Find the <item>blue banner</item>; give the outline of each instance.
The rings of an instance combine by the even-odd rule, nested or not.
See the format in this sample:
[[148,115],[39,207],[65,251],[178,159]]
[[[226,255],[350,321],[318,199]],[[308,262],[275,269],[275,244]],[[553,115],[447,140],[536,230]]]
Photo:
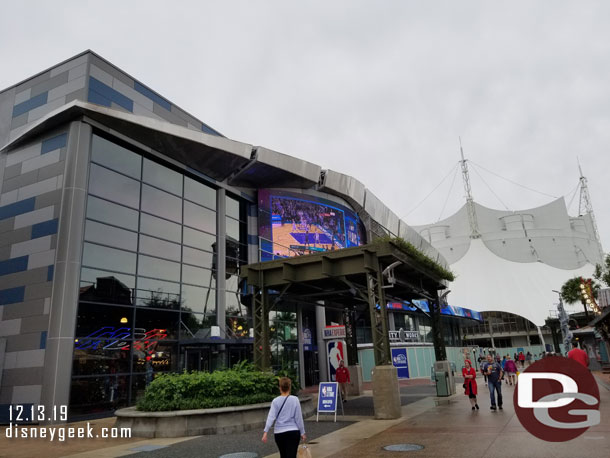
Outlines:
[[398,378],[409,378],[409,373],[407,355],[407,348],[391,348],[392,362],[393,366],[397,368]]
[[318,412],[328,412],[332,413],[336,412],[337,405],[338,387],[338,382],[323,382],[319,384],[318,403]]

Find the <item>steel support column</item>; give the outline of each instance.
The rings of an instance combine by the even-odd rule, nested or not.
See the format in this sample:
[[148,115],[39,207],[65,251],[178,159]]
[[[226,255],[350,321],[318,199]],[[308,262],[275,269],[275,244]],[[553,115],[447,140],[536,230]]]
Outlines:
[[380,264],[376,263],[376,272],[371,271],[367,272],[367,281],[369,308],[371,319],[371,329],[375,362],[376,366],[388,365],[391,363],[390,350],[385,293],[383,288],[382,271]]
[[347,359],[347,363],[350,365],[358,365],[358,357],[357,342],[355,322],[355,318],[356,312],[351,308],[345,307],[343,314],[343,320],[346,330]]
[[429,301],[432,332],[436,361],[443,361],[447,360],[446,350],[441,321],[441,309],[440,298],[437,297],[435,300]]
[[253,302],[253,319],[254,337],[253,360],[255,367],[260,370],[266,370],[270,369],[270,356],[269,323],[269,305],[267,288],[263,287],[255,287]]

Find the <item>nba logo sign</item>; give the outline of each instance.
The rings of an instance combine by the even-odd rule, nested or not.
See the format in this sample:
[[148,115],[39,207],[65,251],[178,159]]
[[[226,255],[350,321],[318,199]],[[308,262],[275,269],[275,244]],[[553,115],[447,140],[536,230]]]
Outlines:
[[327,345],[328,354],[329,376],[329,381],[336,381],[336,371],[339,366],[340,361],[343,360],[346,366],[347,362],[345,359],[345,341],[330,341]]

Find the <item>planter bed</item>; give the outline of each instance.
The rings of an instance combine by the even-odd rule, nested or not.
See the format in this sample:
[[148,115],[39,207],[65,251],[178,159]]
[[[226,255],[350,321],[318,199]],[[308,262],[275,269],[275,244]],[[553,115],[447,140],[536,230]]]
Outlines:
[[[119,428],[131,428],[132,437],[161,438],[221,434],[228,434],[250,430],[258,428],[263,429],[271,403],[261,403],[248,405],[208,409],[186,410],[158,412],[139,411],[132,407],[117,410],[115,414],[117,418],[115,426]],[[315,406],[311,396],[300,397],[303,416],[307,417],[315,413]]]

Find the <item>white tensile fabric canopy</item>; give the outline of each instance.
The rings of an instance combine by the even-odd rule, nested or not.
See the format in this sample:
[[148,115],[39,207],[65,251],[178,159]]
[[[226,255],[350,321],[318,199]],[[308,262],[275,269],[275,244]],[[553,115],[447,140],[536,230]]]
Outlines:
[[450,284],[449,304],[479,311],[503,311],[516,314],[528,319],[538,326],[544,325],[545,319],[549,317],[550,310],[555,309],[558,301],[558,294],[552,290],[560,290],[562,285],[571,278],[580,276],[591,277],[595,267],[588,263],[576,270],[566,270],[555,268],[541,262],[527,263],[514,262],[503,259],[491,252],[480,239],[473,239],[468,252],[458,261],[451,265],[451,269],[456,275],[456,280]]

